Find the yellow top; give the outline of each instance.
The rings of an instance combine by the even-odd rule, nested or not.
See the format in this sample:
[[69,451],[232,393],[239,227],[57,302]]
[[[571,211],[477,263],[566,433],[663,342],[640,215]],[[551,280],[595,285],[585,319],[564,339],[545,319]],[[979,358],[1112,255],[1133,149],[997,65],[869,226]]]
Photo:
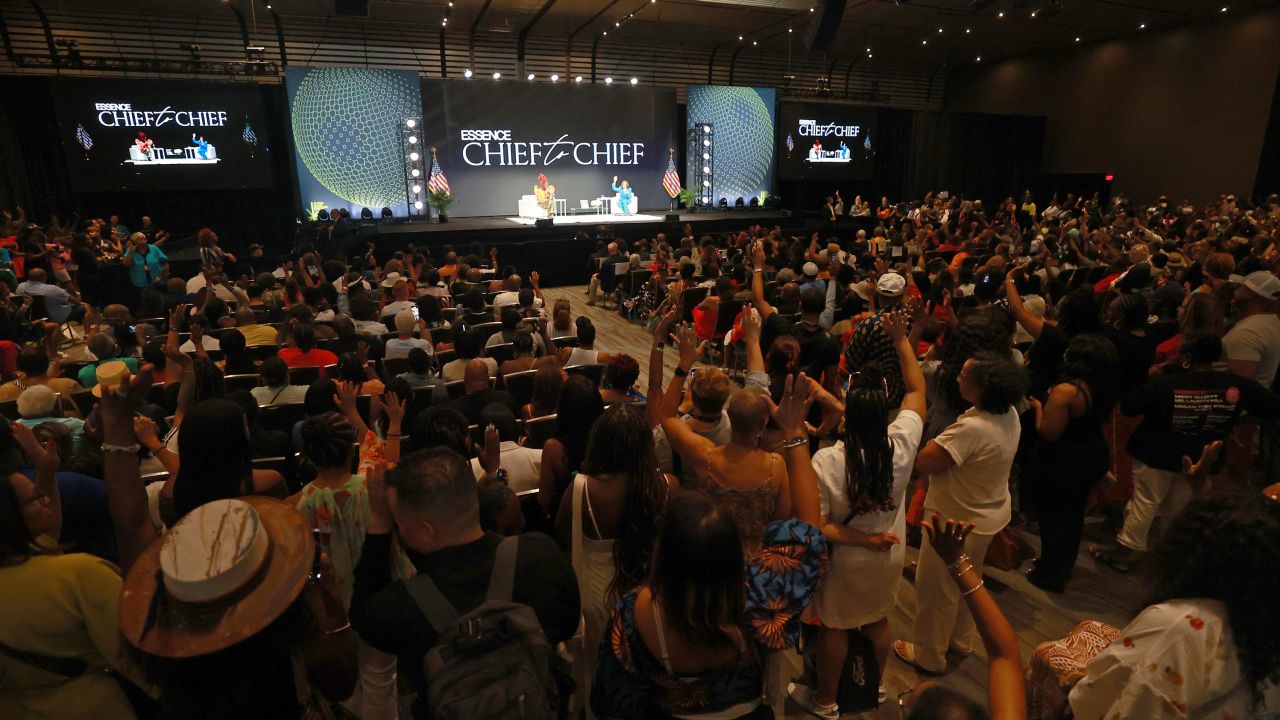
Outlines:
[[121,668],[122,639],[118,626],[118,607],[123,581],[117,569],[105,560],[86,554],[35,556],[16,566],[0,567],[0,641],[14,649],[53,657],[81,659],[89,666],[79,677],[68,678],[0,654],[0,718],[134,718],[134,713],[116,681],[104,672],[108,667]]
[[[67,378],[56,377],[58,378],[49,378],[45,384],[57,393],[61,393],[67,401],[72,393],[83,391],[84,389],[77,381]],[[18,380],[0,385],[0,402],[16,400],[28,384],[23,377]]]

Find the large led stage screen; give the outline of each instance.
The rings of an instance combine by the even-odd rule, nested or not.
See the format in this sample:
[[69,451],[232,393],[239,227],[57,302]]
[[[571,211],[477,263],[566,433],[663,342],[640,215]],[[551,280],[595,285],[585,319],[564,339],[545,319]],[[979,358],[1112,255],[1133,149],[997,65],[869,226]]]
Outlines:
[[695,85],[687,87],[687,128],[704,125],[711,126],[713,135],[711,174],[713,197],[716,202],[724,197],[731,206],[741,196],[746,202],[772,190],[774,163],[774,128],[776,93],[775,89],[728,86]]
[[59,132],[74,190],[81,192],[140,190],[202,190],[270,187],[272,183],[271,154],[263,94],[268,90],[257,85],[164,80],[74,79],[56,79],[53,85]]
[[396,216],[403,217],[408,213],[401,127],[405,119],[421,117],[422,106],[417,72],[371,68],[288,66],[285,78],[291,130],[301,201],[309,216],[321,208],[346,208],[356,217],[365,206],[378,215],[383,207],[389,207]]
[[532,196],[540,173],[555,187],[560,213],[590,214],[612,208],[614,176],[629,183],[635,198],[634,209],[666,209],[671,201],[661,185],[668,163],[668,150],[676,148],[674,134],[676,103],[674,91],[620,83],[605,85],[534,83],[476,78],[468,80],[428,80],[423,82],[427,150],[438,148],[438,160],[457,202],[449,210],[451,216],[518,216],[523,196]]
[[807,103],[783,103],[780,108],[777,151],[779,177],[785,180],[810,179],[845,180],[864,180],[873,178],[878,136],[876,132],[876,109],[845,104]]

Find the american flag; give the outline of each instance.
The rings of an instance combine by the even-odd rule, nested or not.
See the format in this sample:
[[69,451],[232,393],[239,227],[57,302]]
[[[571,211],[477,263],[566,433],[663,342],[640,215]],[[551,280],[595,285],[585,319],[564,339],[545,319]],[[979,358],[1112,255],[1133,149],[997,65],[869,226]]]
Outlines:
[[427,187],[430,192],[442,191],[447,194],[451,194],[450,186],[438,162],[436,148],[433,148],[432,163],[427,183]]
[[82,124],[78,124],[75,136],[78,142],[82,147],[86,153],[92,148],[93,144],[92,139]]
[[789,152],[794,150],[795,145],[793,137],[791,134],[788,134],[786,138],[786,146]]
[[258,140],[256,134],[249,123],[247,116],[246,115],[242,136],[242,140],[250,145],[257,145]]
[[668,166],[662,180],[662,186],[672,200],[677,197],[681,190],[681,182],[674,164],[674,160],[673,153],[669,153],[669,159]]

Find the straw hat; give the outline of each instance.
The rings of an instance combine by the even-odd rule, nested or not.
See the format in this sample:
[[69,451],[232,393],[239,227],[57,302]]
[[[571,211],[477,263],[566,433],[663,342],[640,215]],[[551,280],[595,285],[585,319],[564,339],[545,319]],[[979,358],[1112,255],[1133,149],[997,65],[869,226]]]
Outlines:
[[98,364],[95,370],[97,384],[90,390],[95,397],[102,397],[104,387],[110,387],[115,388],[125,381],[130,372],[127,364],[122,361],[111,361]]
[[230,647],[257,634],[281,616],[303,590],[313,561],[314,545],[305,517],[294,507],[270,498],[247,497],[209,502],[192,511],[169,530],[160,541],[153,543],[134,564],[125,580],[119,608],[120,630],[127,640],[142,651],[159,657],[181,658],[205,655]]
[[398,272],[392,271],[385,276],[380,285],[385,288],[391,288],[398,282],[406,280],[406,278]]

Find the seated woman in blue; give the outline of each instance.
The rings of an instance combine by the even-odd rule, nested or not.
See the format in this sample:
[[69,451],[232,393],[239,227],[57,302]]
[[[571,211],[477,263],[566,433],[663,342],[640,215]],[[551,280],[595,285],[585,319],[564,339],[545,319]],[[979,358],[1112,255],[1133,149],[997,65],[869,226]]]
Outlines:
[[628,215],[633,213],[632,204],[634,200],[634,193],[631,189],[627,180],[623,180],[619,186],[618,181],[618,176],[614,175],[611,187],[614,192],[618,194],[618,208],[621,214]]
[[767,652],[795,646],[800,630],[800,616],[818,581],[826,549],[822,535],[815,527],[794,519],[770,523],[761,549],[747,566],[735,522],[701,494],[689,493],[670,500],[655,549],[648,582],[623,596],[600,647],[591,698],[592,709],[599,718],[772,718],[771,709],[762,702]]

